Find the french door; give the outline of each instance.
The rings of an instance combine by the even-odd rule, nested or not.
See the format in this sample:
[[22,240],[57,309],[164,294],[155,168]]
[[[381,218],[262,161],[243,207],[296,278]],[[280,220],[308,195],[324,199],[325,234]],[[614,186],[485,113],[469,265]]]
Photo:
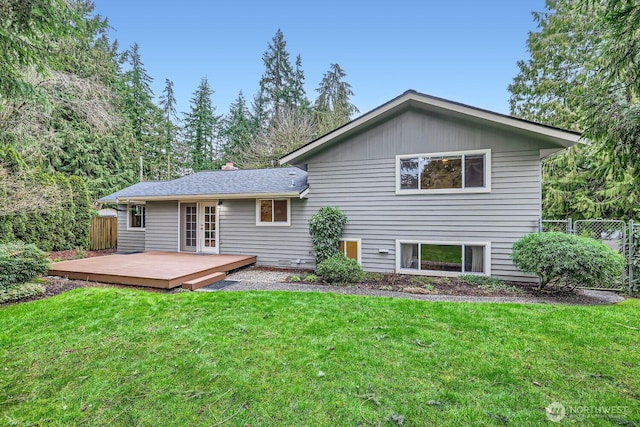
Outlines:
[[219,253],[218,225],[217,204],[216,200],[211,202],[189,203],[182,203],[180,208],[181,222],[180,251],[188,252]]
[[199,251],[207,253],[218,253],[218,233],[217,202],[203,202],[199,204],[200,215],[199,222],[199,242],[200,244]]

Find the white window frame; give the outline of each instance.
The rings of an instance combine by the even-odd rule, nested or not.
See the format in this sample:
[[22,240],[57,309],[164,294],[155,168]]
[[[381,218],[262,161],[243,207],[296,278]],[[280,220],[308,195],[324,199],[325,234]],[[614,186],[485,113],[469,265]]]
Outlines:
[[[476,193],[487,193],[491,192],[491,149],[481,149],[479,150],[453,151],[449,152],[406,154],[396,156],[396,195],[434,194]],[[462,172],[463,186],[465,176],[464,172],[465,168],[464,159],[466,155],[472,156],[475,155],[484,155],[484,187],[472,187],[437,189],[401,189],[401,173],[400,162],[403,160],[420,157],[437,157],[462,156]]]
[[[126,213],[127,217],[127,231],[146,231],[146,203],[142,202],[138,202],[136,203],[131,203],[127,204],[127,209]],[[135,206],[142,206],[144,209],[143,217],[142,221],[144,226],[142,227],[135,227],[131,226],[131,209]]]
[[[291,198],[264,198],[262,199],[256,199],[256,226],[290,226],[291,222]],[[266,200],[275,201],[286,200],[287,204],[287,222],[280,221],[276,222],[274,213],[272,216],[272,222],[261,222],[261,202]]]
[[[446,277],[456,277],[462,275],[468,275],[491,276],[491,242],[485,241],[445,241],[423,240],[396,240],[396,273],[418,275],[422,275]],[[461,246],[465,245],[472,246],[484,246],[484,272],[457,272],[433,270],[409,269],[402,267],[401,261],[401,244],[417,244],[438,245]],[[463,253],[463,267],[464,265],[464,250]]]
[[343,238],[339,240],[341,241],[339,242],[343,242],[344,247],[344,251],[343,253],[346,257],[346,246],[347,242],[356,242],[358,246],[357,247],[357,263],[362,264],[361,260],[362,254],[362,239],[360,238]]

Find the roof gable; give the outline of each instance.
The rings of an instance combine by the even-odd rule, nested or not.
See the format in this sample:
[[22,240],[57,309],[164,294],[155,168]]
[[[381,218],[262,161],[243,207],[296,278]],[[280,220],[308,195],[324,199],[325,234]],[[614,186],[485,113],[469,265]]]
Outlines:
[[428,112],[453,115],[457,117],[532,134],[560,148],[566,148],[578,142],[581,137],[580,133],[537,123],[439,98],[409,90],[403,94],[332,131],[312,141],[298,149],[284,156],[279,160],[281,164],[296,164],[313,155],[320,149],[332,143],[354,134],[366,127],[375,125],[402,111],[412,108]]

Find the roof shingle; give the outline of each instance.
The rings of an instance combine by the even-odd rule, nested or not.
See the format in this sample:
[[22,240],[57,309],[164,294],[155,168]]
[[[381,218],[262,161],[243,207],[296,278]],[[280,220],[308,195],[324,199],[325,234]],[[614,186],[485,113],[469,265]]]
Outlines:
[[179,198],[186,196],[221,195],[240,195],[294,193],[302,193],[307,187],[307,172],[295,167],[283,168],[215,171],[200,172],[170,181],[140,182],[115,193],[101,198],[99,202],[115,202],[119,198],[150,198],[175,196]]

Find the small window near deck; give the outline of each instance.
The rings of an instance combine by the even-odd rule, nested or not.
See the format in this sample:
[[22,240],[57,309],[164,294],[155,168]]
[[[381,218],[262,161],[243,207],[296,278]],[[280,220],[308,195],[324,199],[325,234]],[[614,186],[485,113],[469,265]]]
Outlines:
[[361,244],[361,239],[343,239],[339,241],[339,251],[343,254],[348,258],[355,259],[359,264],[361,261],[361,250],[360,252]]
[[129,211],[128,224],[129,228],[136,229],[145,229],[145,224],[146,208],[144,204],[133,204],[135,205],[129,205],[128,213]]
[[290,225],[289,218],[290,212],[289,199],[265,199],[257,201],[257,218],[256,225]]

